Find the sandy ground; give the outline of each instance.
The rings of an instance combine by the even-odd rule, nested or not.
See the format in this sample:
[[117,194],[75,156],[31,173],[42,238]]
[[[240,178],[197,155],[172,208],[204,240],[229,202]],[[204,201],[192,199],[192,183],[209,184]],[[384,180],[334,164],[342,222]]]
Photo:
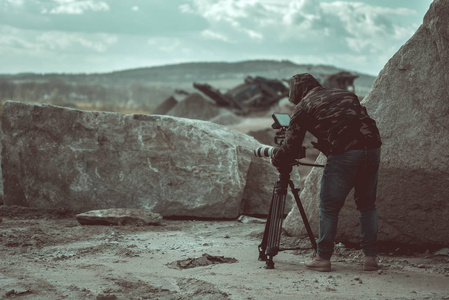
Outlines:
[[[46,211],[0,206],[0,295],[1,299],[219,299],[449,299],[449,256],[437,256],[427,253],[408,255],[398,255],[393,253],[383,253],[380,257],[383,267],[381,271],[367,272],[361,270],[360,251],[339,246],[332,260],[332,272],[323,273],[306,270],[302,263],[310,258],[311,250],[290,250],[279,253],[275,258],[275,269],[269,270],[264,268],[265,263],[258,260],[258,248],[264,228],[264,223],[245,223],[237,221],[185,221],[165,220],[161,226],[84,226],[79,224],[73,214],[55,211]],[[298,246],[309,247],[308,240],[282,236],[282,247]]]

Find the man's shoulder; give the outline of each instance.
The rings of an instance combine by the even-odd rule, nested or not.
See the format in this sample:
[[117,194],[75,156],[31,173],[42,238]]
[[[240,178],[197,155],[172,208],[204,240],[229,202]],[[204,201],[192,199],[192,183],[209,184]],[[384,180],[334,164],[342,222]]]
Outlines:
[[309,110],[315,107],[321,107],[333,103],[342,101],[346,99],[346,101],[350,99],[358,101],[358,97],[354,94],[346,90],[330,88],[321,88],[323,87],[312,90],[299,104],[304,110]]
[[322,89],[317,89],[313,92],[315,93],[311,93],[310,96],[329,96],[338,95],[342,97],[353,97],[357,98],[357,96],[352,92],[347,90],[334,88],[320,88]]

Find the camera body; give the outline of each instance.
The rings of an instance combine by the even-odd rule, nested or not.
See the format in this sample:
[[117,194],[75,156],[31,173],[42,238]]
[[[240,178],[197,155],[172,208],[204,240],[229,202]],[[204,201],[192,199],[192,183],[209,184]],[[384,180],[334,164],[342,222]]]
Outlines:
[[289,126],[290,120],[290,118],[288,114],[272,114],[272,119],[273,118],[274,122],[272,125],[272,129],[277,129],[278,131],[275,136],[274,139],[275,144],[281,146],[285,138],[285,133]]
[[[272,114],[272,119],[273,117],[274,122],[271,127],[278,130],[275,135],[274,140],[275,144],[281,146],[285,138],[285,133],[289,126],[290,120],[290,118],[288,114]],[[258,157],[270,157],[272,156],[275,149],[274,147],[260,147],[255,150],[254,151],[254,155]]]

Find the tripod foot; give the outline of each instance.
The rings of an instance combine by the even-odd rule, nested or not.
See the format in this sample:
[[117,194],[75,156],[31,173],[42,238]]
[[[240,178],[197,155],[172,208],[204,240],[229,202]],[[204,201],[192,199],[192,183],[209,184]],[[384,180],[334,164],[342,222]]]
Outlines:
[[265,269],[274,269],[274,263],[271,257],[270,256],[266,262]]
[[258,260],[261,261],[266,261],[267,259],[267,255],[265,253],[265,249],[262,248],[260,244],[258,248],[259,250],[259,255]]

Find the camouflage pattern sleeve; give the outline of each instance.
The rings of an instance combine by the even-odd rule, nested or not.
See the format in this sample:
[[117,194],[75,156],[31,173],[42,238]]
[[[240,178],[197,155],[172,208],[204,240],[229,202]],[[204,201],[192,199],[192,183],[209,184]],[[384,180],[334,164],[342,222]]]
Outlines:
[[274,154],[272,158],[272,162],[274,166],[279,167],[285,165],[289,165],[293,163],[295,159],[299,159],[303,157],[304,151],[302,146],[306,132],[305,126],[301,126],[303,122],[300,120],[305,116],[298,112],[293,114],[290,121],[289,126],[286,132],[286,137],[283,143],[277,149]]

